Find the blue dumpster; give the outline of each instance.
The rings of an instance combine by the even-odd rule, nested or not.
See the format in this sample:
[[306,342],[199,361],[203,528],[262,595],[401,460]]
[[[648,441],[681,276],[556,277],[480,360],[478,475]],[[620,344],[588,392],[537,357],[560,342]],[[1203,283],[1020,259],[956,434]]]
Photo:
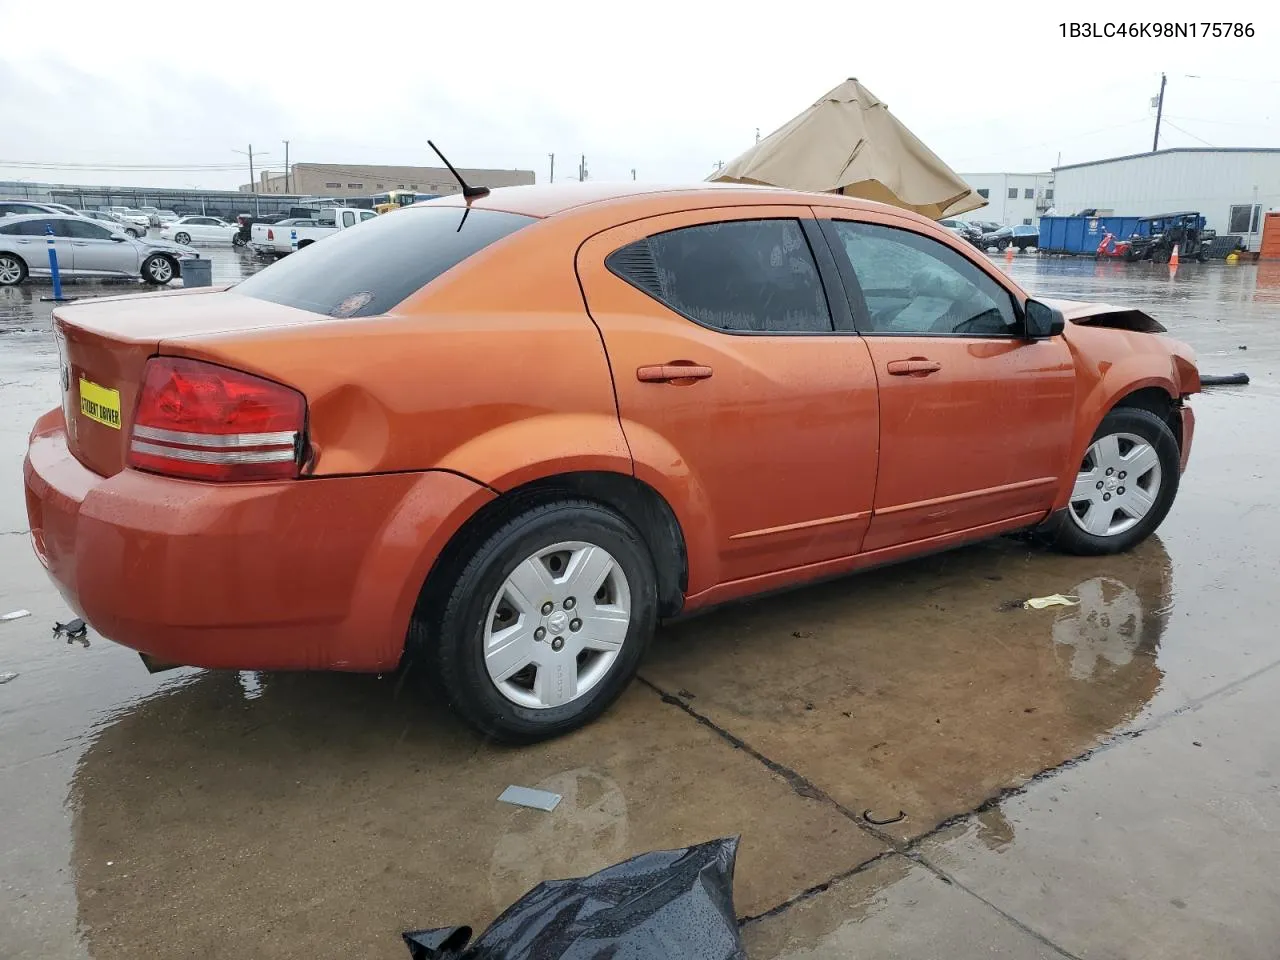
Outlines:
[[1041,218],[1038,248],[1041,253],[1053,253],[1077,255],[1094,255],[1105,236],[1109,232],[1118,240],[1126,239],[1139,232],[1141,220],[1137,217],[1105,216],[1082,217],[1053,216]]

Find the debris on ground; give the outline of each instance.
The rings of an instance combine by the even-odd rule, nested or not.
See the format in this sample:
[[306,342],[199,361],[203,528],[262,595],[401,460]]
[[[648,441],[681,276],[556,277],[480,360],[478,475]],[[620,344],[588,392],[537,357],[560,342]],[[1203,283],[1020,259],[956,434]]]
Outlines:
[[1248,385],[1250,381],[1249,377],[1246,373],[1240,372],[1239,373],[1224,375],[1200,375],[1200,382],[1202,386]]
[[560,794],[516,785],[509,785],[497,799],[501,802],[542,810],[548,812],[553,811],[562,798]]
[[30,616],[30,611],[25,609],[20,609],[1,615],[0,616],[0,621],[11,621]]
[[459,926],[402,933],[413,960],[585,960],[597,957],[624,957],[630,960],[665,960],[696,957],[700,960],[745,960],[731,895],[738,838],[734,836],[680,849],[645,853],[585,877],[539,883],[511,906],[471,943],[471,927]]
[[1030,598],[1025,601],[1023,605],[1025,609],[1034,609],[1039,610],[1054,606],[1074,606],[1080,603],[1079,597],[1056,594],[1047,596]]
[[20,675],[16,672],[8,672],[0,673],[0,684],[6,684]]
[[897,815],[884,819],[880,819],[872,816],[872,810],[868,809],[863,811],[863,819],[867,822],[874,825],[881,826],[897,823],[905,820],[907,815],[905,811],[900,810]]
[[87,636],[87,625],[83,619],[76,618],[66,623],[56,622],[53,629],[54,636],[65,636],[68,644],[79,640],[86,648],[90,645]]

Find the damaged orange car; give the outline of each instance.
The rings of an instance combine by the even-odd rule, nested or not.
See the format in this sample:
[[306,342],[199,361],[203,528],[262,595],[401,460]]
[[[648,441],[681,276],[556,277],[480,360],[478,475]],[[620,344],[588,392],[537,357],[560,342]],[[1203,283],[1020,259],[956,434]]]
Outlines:
[[487,735],[520,743],[564,733],[600,715],[628,683],[660,618],[1015,531],[1036,530],[1071,553],[1120,552],[1150,535],[1171,507],[1190,448],[1199,378],[1192,353],[1139,310],[1032,299],[988,260],[930,221],[895,208],[846,198],[742,187],[624,188],[580,185],[513,188],[419,204],[317,243],[233,287],[123,296],[54,310],[64,401],[35,424],[24,469],[33,546],[69,604],[104,635],[162,663],[236,669],[389,671],[409,656],[423,663],[453,708]]

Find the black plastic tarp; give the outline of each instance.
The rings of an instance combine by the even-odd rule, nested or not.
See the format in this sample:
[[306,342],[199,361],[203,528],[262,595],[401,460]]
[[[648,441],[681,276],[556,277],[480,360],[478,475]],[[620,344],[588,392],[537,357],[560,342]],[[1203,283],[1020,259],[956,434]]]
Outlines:
[[595,957],[622,960],[671,960],[690,957],[699,960],[744,960],[731,894],[738,837],[716,840],[683,849],[645,853],[582,878],[541,882],[506,910],[471,943],[471,928],[464,926],[406,932],[403,936],[413,960],[590,960]]

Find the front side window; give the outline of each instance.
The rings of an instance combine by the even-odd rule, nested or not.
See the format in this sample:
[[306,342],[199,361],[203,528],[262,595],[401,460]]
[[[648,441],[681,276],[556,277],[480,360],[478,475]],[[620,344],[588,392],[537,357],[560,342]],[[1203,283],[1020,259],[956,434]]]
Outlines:
[[830,333],[833,326],[815,261],[798,219],[733,220],[680,228],[645,238],[611,253],[605,262],[610,271],[675,311],[707,327],[731,333]]
[[343,227],[352,227],[356,222],[356,216],[354,212],[347,210],[342,213]]
[[959,252],[944,244],[911,231],[863,223],[835,221],[835,231],[841,248],[848,258],[866,304],[867,317],[858,323],[863,334],[914,334],[974,336],[1007,336],[1017,334],[1020,326],[1011,296],[1003,287]]
[[97,223],[84,219],[62,221],[69,236],[79,239],[110,240],[111,231]]

